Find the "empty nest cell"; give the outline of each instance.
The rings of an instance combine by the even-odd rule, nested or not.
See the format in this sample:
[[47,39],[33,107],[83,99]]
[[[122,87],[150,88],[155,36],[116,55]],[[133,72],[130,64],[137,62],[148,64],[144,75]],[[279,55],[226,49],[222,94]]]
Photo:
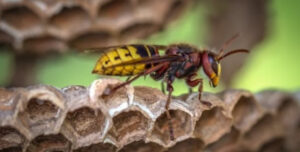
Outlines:
[[48,53],[52,51],[62,50],[66,49],[67,46],[65,45],[64,41],[60,39],[53,36],[48,35],[44,35],[44,36],[35,37],[31,37],[25,40],[24,43],[23,49],[30,52],[35,53],[44,54]]
[[[272,139],[281,137],[283,134],[282,126],[280,124],[275,117],[269,114],[267,114],[264,116],[247,132],[246,133],[243,138],[244,138],[243,142],[244,142],[243,146],[246,147],[248,148],[246,149],[251,149],[255,151],[259,149],[262,145],[262,144],[271,140]],[[251,143],[251,145],[247,144],[250,143]]]
[[129,16],[133,16],[133,12],[134,8],[131,2],[131,0],[110,0],[105,4],[100,7],[98,13],[98,17],[101,19],[107,19],[114,20],[119,19],[123,17]]
[[241,131],[246,131],[250,129],[250,128],[257,120],[261,115],[261,112],[256,102],[252,96],[251,97],[241,96],[235,105],[232,111],[233,121],[235,127]]
[[93,133],[97,133],[103,131],[103,129],[105,121],[105,117],[101,111],[99,110],[95,110],[88,107],[83,107],[71,112],[69,112],[64,123],[66,123],[72,127],[76,133],[80,135],[81,136],[86,136]]
[[283,98],[281,103],[277,111],[277,114],[276,114],[279,118],[278,122],[279,121],[281,121],[281,122],[287,130],[288,129],[294,129],[300,121],[300,114],[299,107],[300,107],[297,103],[294,98],[288,97],[284,97],[286,98]]
[[28,8],[24,6],[14,6],[16,7],[9,8],[3,11],[1,16],[1,20],[6,23],[10,26],[20,31],[27,31],[27,30],[35,27],[41,23],[39,16],[34,12]]
[[120,35],[122,40],[131,39],[144,38],[151,34],[159,29],[158,25],[154,24],[150,22],[145,22],[143,23],[137,23],[130,25],[122,30]]
[[91,23],[91,20],[87,12],[80,7],[64,7],[60,12],[53,16],[50,20],[50,24],[62,32],[72,32],[68,34],[73,34],[77,32],[78,31],[82,31],[82,30],[87,28]]
[[22,151],[22,148],[25,143],[26,140],[24,136],[17,130],[9,126],[2,126],[4,127],[0,127],[0,151]]
[[62,111],[59,107],[53,104],[53,101],[47,99],[43,99],[38,97],[33,97],[29,99],[28,100],[27,104],[24,110],[18,113],[18,117],[25,127],[32,131],[32,133],[37,133],[37,134],[41,133],[45,133],[45,132],[55,128],[57,122],[60,117],[60,115]]
[[214,107],[213,109],[204,111],[199,119],[196,124],[195,130],[194,131],[194,135],[199,138],[201,139],[207,144],[211,143],[217,140],[225,134],[230,131],[231,125],[232,125],[232,121],[231,119],[226,117],[222,112],[222,108],[218,107]]
[[284,144],[284,142],[285,142],[283,138],[274,138],[276,139],[272,139],[271,141],[265,143],[258,151],[259,152],[287,152],[290,150],[287,150]]
[[197,139],[189,138],[191,139],[187,139],[183,141],[179,142],[175,145],[167,150],[167,152],[197,152],[201,151],[204,147],[204,144],[202,140],[198,139]]
[[[185,135],[187,135],[191,133],[193,129],[191,116],[187,113],[180,110],[170,110],[171,120],[172,125],[173,129],[174,135],[175,140]],[[154,138],[158,139],[159,141],[166,145],[170,142],[170,132],[168,124],[169,123],[167,117],[166,113],[163,113],[155,122],[153,130],[151,134],[153,137]]]
[[236,147],[239,140],[240,134],[240,133],[236,128],[232,127],[230,132],[229,132],[221,137],[218,141],[218,142],[213,143],[209,144],[206,148],[208,151],[219,152],[229,152],[236,151],[237,147]]
[[124,147],[119,151],[122,152],[161,152],[164,148],[161,146],[155,143],[151,142],[146,143],[143,141],[136,141],[134,142],[129,144]]
[[79,148],[73,151],[76,152],[115,152],[117,148],[117,147],[114,146],[114,145],[107,143],[97,143],[99,144],[95,144],[88,146]]
[[57,107],[48,100],[42,100],[37,98],[34,98],[30,99],[27,105],[27,106],[26,110],[25,110],[28,115],[29,119],[33,120],[39,120],[50,119],[55,117],[58,111],[58,107]]
[[121,145],[124,145],[131,142],[132,141],[136,141],[140,139],[145,137],[148,129],[149,121],[141,112],[137,111],[126,111],[128,112],[123,112],[119,114],[113,118],[113,130],[111,130],[113,135],[116,139]]
[[30,145],[27,149],[27,152],[48,151],[70,152],[71,145],[70,141],[67,140],[63,135],[59,134],[56,135],[42,135],[37,137],[33,140],[31,141]]
[[70,45],[73,47],[81,49],[86,48],[91,48],[105,46],[112,40],[112,38],[110,34],[106,32],[96,31],[98,32],[88,32],[78,36],[72,40],[71,39]]

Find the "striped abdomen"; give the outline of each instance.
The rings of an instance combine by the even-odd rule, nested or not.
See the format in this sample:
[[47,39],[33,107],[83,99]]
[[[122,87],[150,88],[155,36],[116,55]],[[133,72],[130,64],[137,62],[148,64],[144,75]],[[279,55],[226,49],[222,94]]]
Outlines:
[[[141,59],[146,57],[150,57],[159,55],[158,52],[153,46],[149,45],[129,45],[121,47],[113,48],[106,52],[101,56],[97,62],[93,72],[102,75],[108,75],[125,76],[136,75],[151,67],[153,66],[151,64],[147,64],[123,65],[121,64],[123,63],[134,60]],[[119,66],[114,66],[117,65]]]

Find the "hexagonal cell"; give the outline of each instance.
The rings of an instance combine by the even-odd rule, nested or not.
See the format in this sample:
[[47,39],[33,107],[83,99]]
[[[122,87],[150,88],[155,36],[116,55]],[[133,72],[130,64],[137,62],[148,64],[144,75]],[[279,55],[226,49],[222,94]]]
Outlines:
[[72,128],[73,133],[77,134],[80,136],[86,136],[91,134],[102,133],[104,127],[105,121],[105,117],[101,111],[99,110],[95,110],[88,107],[83,107],[81,108],[76,110],[68,113],[64,123],[64,125],[66,125]]
[[23,106],[18,114],[18,125],[22,125],[26,128],[31,132],[32,138],[38,135],[43,134],[57,133],[59,130],[65,115],[65,99],[61,93],[57,89],[47,86],[35,86],[27,89],[24,93],[24,99],[20,102],[22,102]]
[[277,112],[283,101],[293,100],[290,94],[286,93],[276,90],[266,90],[261,92],[260,92],[255,95],[255,97],[257,100],[267,113],[273,113],[273,114],[277,113]]
[[40,24],[41,24],[41,22],[39,16],[25,6],[16,6],[11,8],[10,8],[3,11],[1,17],[3,21],[4,22],[5,22],[16,29],[22,31],[29,30],[27,29],[33,28]]
[[42,127],[41,125],[49,125],[48,122],[55,123],[53,119],[56,119],[57,115],[58,114],[60,110],[59,109],[56,105],[52,104],[52,102],[48,100],[41,100],[37,98],[33,98],[29,100],[29,101],[25,111],[18,114],[18,116],[22,121],[24,125],[29,127],[31,131],[35,132],[37,130],[33,129],[38,126],[35,125]]
[[150,23],[144,22],[146,23],[137,23],[130,25],[121,31],[121,38],[122,40],[131,39],[144,38],[152,33],[153,33],[159,29],[158,25],[152,24],[154,23]]
[[63,40],[60,39],[52,36],[47,35],[49,36],[35,37],[33,37],[29,38],[24,41],[24,45],[23,49],[29,51],[29,52],[38,53],[44,54],[53,51],[59,52],[60,51],[64,51],[67,47],[63,41]]
[[281,103],[279,107],[278,108],[277,113],[277,117],[279,118],[278,122],[279,120],[281,123],[285,128],[286,129],[291,130],[296,128],[298,123],[300,122],[300,113],[299,108],[300,110],[300,105],[296,102],[294,98],[290,97],[287,97],[283,98]]
[[174,0],[163,0],[165,1],[157,0],[138,0],[138,1],[135,6],[136,11],[135,9],[136,18],[134,19],[145,20],[151,20],[152,22],[161,23],[163,22],[163,19],[166,14],[166,13],[171,6]]
[[112,0],[110,1],[109,1],[105,4],[100,7],[98,13],[98,17],[102,19],[116,20],[117,19],[121,18],[125,16],[132,16],[132,15],[134,8],[130,0]]
[[63,135],[59,134],[54,134],[56,135],[42,135],[37,137],[33,140],[30,143],[29,147],[27,148],[27,152],[45,151],[50,151],[69,152],[71,147],[71,145],[70,141],[67,140]]
[[203,140],[205,144],[208,144],[214,142],[224,135],[225,133],[229,132],[232,124],[232,120],[224,115],[222,112],[222,108],[218,107],[214,107],[213,109],[204,111],[199,119],[196,124],[195,130],[194,131],[194,135],[199,138]]
[[59,32],[67,32],[70,34],[74,34],[79,31],[81,31],[87,28],[88,28],[91,23],[91,20],[87,12],[80,7],[64,7],[60,12],[53,16],[50,20],[50,24],[59,30]]
[[4,151],[10,152],[11,151],[22,151],[23,147],[27,141],[23,135],[17,130],[9,126],[2,126],[4,127],[0,127],[0,150],[1,152]]
[[79,148],[73,151],[76,152],[115,152],[117,149],[118,148],[113,145],[108,143],[97,143],[99,144],[95,144],[88,146]]
[[[175,140],[178,140],[184,136],[186,136],[190,134],[192,132],[193,128],[192,124],[192,120],[191,116],[187,113],[180,110],[170,110],[171,119],[174,135]],[[158,140],[160,142],[164,145],[168,145],[170,142],[171,141],[170,138],[169,121],[168,121],[166,113],[163,113],[163,114],[159,116],[155,123],[153,130],[151,134],[152,138],[154,138],[154,140]]]
[[166,152],[199,152],[203,150],[204,146],[204,145],[203,141],[199,139],[195,139],[191,138],[192,139],[187,139],[183,141],[179,142],[175,145],[168,149]]
[[252,96],[251,97],[241,96],[234,106],[232,111],[233,119],[234,126],[243,132],[249,130],[254,124],[261,116],[262,112],[260,108],[258,106],[256,102]]
[[[283,129],[282,127],[276,119],[275,117],[269,114],[268,114],[263,117],[244,135],[243,146],[248,148],[250,150],[257,151],[259,147],[261,147],[263,143],[264,143],[271,140],[271,139],[278,138],[283,136]],[[248,144],[251,143],[251,145]]]
[[227,152],[238,151],[235,149],[238,149],[238,145],[237,144],[240,136],[240,132],[238,130],[233,127],[232,127],[230,132],[229,132],[220,138],[218,141],[211,144],[206,147],[207,151],[220,152]]
[[113,117],[113,126],[112,130],[109,131],[112,135],[117,141],[119,145],[125,145],[133,141],[136,141],[145,138],[147,131],[149,127],[149,121],[141,112],[137,111],[126,111],[128,112],[123,112],[118,114],[117,116]]
[[284,142],[285,142],[283,138],[275,138],[261,146],[259,150],[257,151],[260,152],[286,152],[291,150],[286,149],[285,144],[284,146]]
[[143,141],[136,141],[134,142],[129,144],[123,147],[119,152],[162,152],[164,148],[161,146],[155,143],[149,142],[150,143],[146,143]]
[[72,40],[71,39],[70,45],[76,48],[82,49],[85,48],[91,48],[104,46],[108,44],[112,39],[111,35],[109,33],[105,32],[98,31],[96,32],[87,32],[83,34],[78,36]]

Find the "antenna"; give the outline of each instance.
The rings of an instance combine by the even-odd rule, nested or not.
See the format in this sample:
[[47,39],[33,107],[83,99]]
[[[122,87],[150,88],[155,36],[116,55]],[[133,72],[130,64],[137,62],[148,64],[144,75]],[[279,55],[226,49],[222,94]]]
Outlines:
[[232,55],[230,54],[241,53],[239,52],[244,53],[249,53],[249,50],[243,49],[236,49],[238,50],[233,50],[229,52],[228,52],[225,54],[221,56],[218,56],[217,59],[219,61],[226,57],[227,56]]
[[239,33],[236,34],[225,42],[222,46],[219,52],[218,57],[219,59],[222,55],[223,57],[224,51],[229,45],[230,44],[237,38],[239,37]]

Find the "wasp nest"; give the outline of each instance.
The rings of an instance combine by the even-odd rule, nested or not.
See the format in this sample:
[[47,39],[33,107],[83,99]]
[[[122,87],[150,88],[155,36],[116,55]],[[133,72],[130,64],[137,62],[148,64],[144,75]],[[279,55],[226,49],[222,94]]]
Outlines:
[[36,0],[20,0],[16,1],[0,0],[0,44],[4,44],[12,47],[22,53],[29,51],[32,53],[45,53],[53,50],[58,51],[66,51],[66,48],[71,47],[81,48],[101,46],[102,45],[111,45],[115,43],[127,42],[131,40],[145,37],[163,28],[168,22],[179,14],[191,0],[101,0],[84,1],[76,0],[48,0],[44,1]]
[[182,152],[189,151],[193,152],[200,151],[226,152],[239,151],[298,151],[300,147],[300,109],[299,105],[300,95],[295,95],[279,91],[265,91],[254,95],[247,91],[239,90],[228,90],[219,94],[203,93],[202,99],[211,103],[204,105],[198,101],[197,93],[188,94],[173,99],[170,105],[175,141],[170,140],[167,120],[164,107],[166,99],[166,95],[156,89],[145,87],[137,87],[127,86],[108,96],[101,96],[107,89],[121,82],[114,79],[102,79],[94,81],[90,87],[75,86],[59,89],[49,86],[41,85],[24,88],[6,89],[0,89],[0,151],[75,151],[79,152],[88,151],[103,151],[110,152],[119,151],[126,152],[131,151],[144,152],[153,151],[158,152],[163,151]]

